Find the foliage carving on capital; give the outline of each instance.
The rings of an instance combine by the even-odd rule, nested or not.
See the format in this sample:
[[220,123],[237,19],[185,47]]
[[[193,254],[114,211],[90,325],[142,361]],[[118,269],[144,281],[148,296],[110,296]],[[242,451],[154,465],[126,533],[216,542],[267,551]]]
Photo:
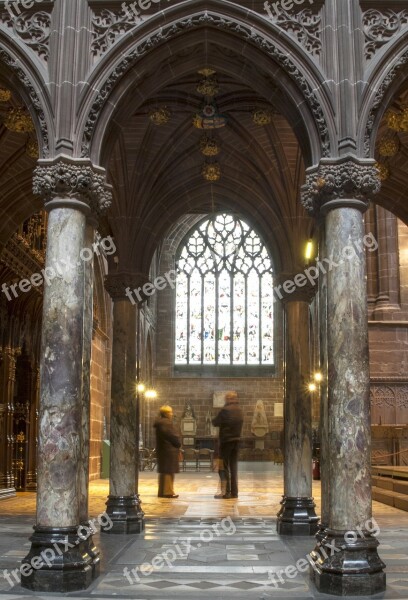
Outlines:
[[370,60],[380,48],[389,42],[393,36],[399,33],[402,28],[408,24],[408,9],[398,12],[388,9],[383,11],[376,9],[369,9],[363,13],[363,28],[365,39],[365,45],[364,50],[366,59]]
[[33,179],[33,190],[34,194],[44,197],[46,201],[50,201],[57,197],[64,198],[71,198],[80,199],[88,203],[93,212],[100,214],[104,212],[110,207],[112,200],[112,196],[111,187],[107,184],[105,174],[97,171],[88,161],[69,162],[64,160],[60,160],[51,164],[46,164],[40,161],[39,166],[35,169]]
[[305,9],[297,13],[291,14],[280,7],[274,19],[274,23],[282,29],[286,31],[293,37],[313,56],[319,57],[322,50],[322,43],[320,33],[321,15],[314,13],[309,9]]
[[305,184],[302,188],[301,200],[302,204],[308,212],[315,214],[325,204],[333,200],[358,200],[367,203],[371,197],[380,191],[381,185],[378,171],[374,163],[370,162],[362,164],[351,159],[348,159],[339,163],[321,163],[318,169],[307,174]]
[[82,143],[81,153],[82,157],[88,157],[90,153],[90,148],[96,124],[104,106],[117,82],[144,56],[150,51],[159,45],[190,30],[206,26],[211,26],[221,30],[226,30],[239,36],[249,43],[253,44],[267,54],[281,66],[297,84],[315,120],[321,143],[322,156],[326,157],[330,156],[330,140],[328,127],[322,107],[316,92],[293,61],[289,53],[285,53],[279,49],[269,36],[255,30],[251,25],[206,11],[203,13],[194,15],[163,26],[157,31],[136,44],[130,52],[122,58],[110,74],[95,97],[86,121]]

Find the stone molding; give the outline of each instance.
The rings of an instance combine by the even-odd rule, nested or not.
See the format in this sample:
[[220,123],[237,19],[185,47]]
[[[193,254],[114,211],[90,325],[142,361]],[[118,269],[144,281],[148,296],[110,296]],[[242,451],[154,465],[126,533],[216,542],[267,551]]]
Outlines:
[[379,85],[373,101],[372,101],[369,115],[367,121],[364,140],[364,153],[366,157],[370,156],[371,151],[372,135],[376,118],[379,111],[382,105],[383,99],[400,70],[408,63],[408,51],[405,51],[393,65]]
[[36,115],[41,134],[42,148],[42,153],[44,158],[48,157],[50,152],[49,147],[49,139],[48,126],[40,99],[30,79],[20,65],[7,51],[0,47],[0,61],[12,70],[23,85],[27,92],[30,100],[30,104]]
[[51,14],[43,10],[34,13],[30,12],[26,12],[19,15],[11,16],[6,10],[1,16],[1,22],[5,24],[12,29],[15,36],[19,38],[41,58],[47,63],[49,55],[49,40],[51,24]]
[[[149,282],[149,278],[147,274],[139,272],[121,271],[121,272],[108,274],[105,278],[105,288],[113,300],[130,300],[129,296],[126,295],[126,290],[130,289],[132,291],[141,287],[145,284]],[[137,298],[133,293],[133,297],[136,304]]]
[[310,214],[318,214],[321,209],[329,210],[341,206],[359,208],[364,211],[367,207],[371,197],[379,192],[381,185],[378,172],[374,162],[370,160],[360,161],[350,155],[336,161],[322,160],[318,168],[307,171],[306,182],[302,188],[301,203]]
[[110,207],[112,200],[111,186],[107,184],[105,170],[95,166],[88,160],[78,159],[62,156],[55,161],[47,160],[39,161],[39,166],[35,169],[33,179],[33,191],[35,195],[42,196],[45,200],[45,205],[62,206],[68,201],[78,201],[88,206],[91,211],[97,214],[102,214]]
[[205,26],[212,26],[220,30],[226,30],[253,44],[278,63],[296,83],[312,113],[318,130],[321,143],[322,156],[326,157],[330,156],[330,140],[328,128],[323,109],[315,91],[303,74],[292,60],[289,54],[279,50],[271,38],[257,31],[251,25],[206,11],[201,13],[166,24],[157,31],[136,43],[131,51],[123,57],[110,74],[94,99],[85,124],[81,152],[81,157],[88,157],[90,153],[90,148],[96,124],[104,106],[117,82],[145,55],[156,47],[188,31]]
[[403,10],[399,12],[388,9],[384,10],[370,9],[363,13],[362,18],[363,29],[365,40],[364,52],[366,60],[372,59],[378,50],[384,46],[408,24],[408,10]]

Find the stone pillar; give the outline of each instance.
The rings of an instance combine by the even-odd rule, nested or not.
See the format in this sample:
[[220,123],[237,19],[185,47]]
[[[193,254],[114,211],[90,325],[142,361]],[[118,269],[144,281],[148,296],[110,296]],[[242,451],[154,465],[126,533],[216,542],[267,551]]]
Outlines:
[[376,206],[375,208],[377,239],[378,245],[377,256],[378,264],[377,262],[378,291],[372,318],[380,320],[385,320],[389,319],[391,313],[400,310],[399,301],[399,281],[398,232],[397,217],[380,206]]
[[38,431],[38,418],[39,402],[40,380],[39,368],[34,368],[32,374],[31,390],[30,423],[30,428],[29,426],[30,436],[28,442],[28,462],[27,481],[26,490],[35,491],[37,487],[37,453]]
[[[81,450],[82,454],[80,466],[79,487],[79,514],[80,522],[83,527],[83,532],[88,531],[92,534],[93,529],[88,520],[89,480],[90,436],[91,396],[90,392],[91,382],[91,364],[93,321],[93,296],[94,274],[94,253],[93,244],[95,240],[95,228],[97,224],[93,217],[88,219],[86,225],[83,256],[87,258],[84,262],[84,296],[83,319],[83,361],[82,410],[82,442]],[[100,554],[93,541],[92,535],[88,535],[86,540],[88,544],[87,551],[93,559],[93,567],[95,577],[99,572]]]
[[366,275],[366,263],[363,242],[364,232],[363,213],[367,206],[367,195],[379,190],[378,176],[372,161],[359,162],[347,157],[334,164],[324,160],[317,171],[308,174],[303,199],[305,206],[315,211],[320,210],[325,219],[326,233],[327,283],[328,416],[328,452],[330,480],[327,530],[315,550],[321,556],[313,565],[312,576],[319,592],[340,595],[371,595],[385,590],[384,565],[377,554],[378,540],[372,535],[371,488],[371,433],[369,387],[368,333]]
[[139,429],[137,403],[136,377],[137,371],[137,335],[138,305],[126,295],[126,289],[131,287],[126,279],[126,275],[115,275],[107,277],[106,287],[114,302],[113,318],[112,366],[110,432],[110,487],[107,505],[107,512],[113,524],[111,528],[104,530],[108,533],[140,533],[144,528],[144,517],[138,492],[138,433]]
[[93,211],[109,206],[111,194],[106,188],[104,175],[93,168],[89,162],[64,158],[56,163],[41,160],[34,177],[34,191],[46,197],[45,207],[49,213],[46,267],[44,274],[44,294],[40,375],[40,392],[37,493],[37,520],[31,540],[31,548],[22,565],[22,586],[34,591],[61,593],[86,589],[97,573],[94,557],[88,552],[92,541],[86,538],[82,528],[84,516],[81,490],[83,447],[86,442],[83,438],[83,362],[90,350],[83,347],[89,341],[84,334],[84,323],[86,291],[85,265],[89,257],[83,252],[86,245],[87,216]]
[[318,518],[315,512],[315,504],[312,497],[312,403],[308,386],[311,375],[309,312],[310,293],[299,289],[285,299],[285,394],[284,417],[284,494],[277,520],[277,532],[283,535],[314,535],[318,526]]
[[3,374],[3,389],[2,393],[3,399],[2,404],[0,404],[0,445],[1,455],[0,488],[0,498],[12,496],[16,494],[13,469],[14,437],[13,425],[14,413],[14,394],[16,363],[16,359],[21,349],[13,349],[7,346],[3,352],[3,362],[2,366]]
[[[320,539],[328,525],[329,519],[329,491],[330,481],[329,458],[328,408],[328,369],[327,346],[327,272],[321,272],[319,278],[319,290],[318,294],[319,310],[320,364],[320,371],[322,375],[322,380],[320,384],[320,464],[321,486],[321,517],[318,531],[316,535],[317,539]],[[326,234],[324,220],[320,225],[319,259],[326,257]]]

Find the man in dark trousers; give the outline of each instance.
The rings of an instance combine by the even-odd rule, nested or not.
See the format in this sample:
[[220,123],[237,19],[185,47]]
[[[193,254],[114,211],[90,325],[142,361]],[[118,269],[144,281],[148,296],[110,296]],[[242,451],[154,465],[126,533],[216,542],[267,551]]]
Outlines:
[[214,498],[221,499],[238,498],[238,456],[239,444],[243,423],[243,414],[238,402],[237,392],[227,392],[225,399],[225,404],[218,414],[212,421],[213,425],[219,428],[219,450],[220,458],[223,461],[224,473],[222,484],[221,494],[217,494]]
[[159,412],[160,416],[156,420],[154,424],[156,431],[156,450],[159,478],[159,482],[158,497],[165,498],[178,498],[174,491],[174,481],[175,473],[179,473],[179,451],[181,444],[180,439],[175,429],[172,421],[173,417],[173,409],[166,405],[161,407]]

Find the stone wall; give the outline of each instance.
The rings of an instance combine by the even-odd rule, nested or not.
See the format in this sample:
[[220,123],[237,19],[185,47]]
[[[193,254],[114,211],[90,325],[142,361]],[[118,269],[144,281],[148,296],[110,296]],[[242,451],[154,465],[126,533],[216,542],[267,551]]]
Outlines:
[[255,407],[257,400],[263,400],[270,428],[269,442],[278,438],[283,426],[283,418],[274,416],[273,406],[275,402],[283,402],[283,383],[281,377],[271,378],[258,378],[170,378],[157,380],[155,386],[158,392],[158,399],[150,403],[149,408],[150,413],[149,446],[154,446],[154,435],[152,425],[161,404],[168,403],[172,406],[175,414],[176,422],[179,422],[183,414],[185,405],[190,402],[193,408],[197,422],[197,436],[205,435],[205,426],[206,416],[209,409],[214,417],[219,409],[213,407],[213,393],[217,391],[236,390],[238,394],[241,407],[244,413],[244,419],[243,438],[253,438],[250,430]]
[[92,350],[91,375],[91,420],[90,443],[90,479],[99,479],[101,470],[101,444],[103,439],[104,421],[104,416],[106,415],[110,400],[110,383],[108,365],[110,360],[108,340],[101,330],[96,330],[93,337]]

